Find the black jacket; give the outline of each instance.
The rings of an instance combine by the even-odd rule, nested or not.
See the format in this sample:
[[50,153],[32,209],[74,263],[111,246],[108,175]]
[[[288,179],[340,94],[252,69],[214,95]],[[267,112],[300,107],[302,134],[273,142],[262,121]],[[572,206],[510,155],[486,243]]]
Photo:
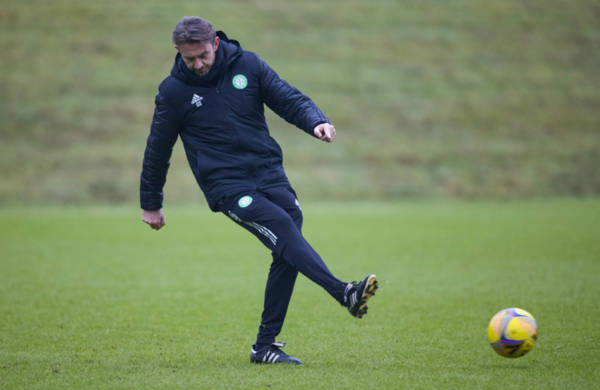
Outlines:
[[187,68],[180,55],[176,56],[170,75],[160,85],[155,101],[155,110],[145,152],[141,176],[140,195],[141,207],[147,211],[162,208],[163,190],[173,146],[179,135],[182,140],[189,164],[212,210],[217,212],[219,201],[229,196],[258,189],[290,185],[283,169],[281,148],[270,135],[265,120],[263,103],[284,119],[312,135],[315,126],[329,121],[309,98],[283,80],[264,62],[254,53],[243,50],[237,41],[229,40],[224,33],[219,31],[220,42],[213,67],[206,76],[198,76]]

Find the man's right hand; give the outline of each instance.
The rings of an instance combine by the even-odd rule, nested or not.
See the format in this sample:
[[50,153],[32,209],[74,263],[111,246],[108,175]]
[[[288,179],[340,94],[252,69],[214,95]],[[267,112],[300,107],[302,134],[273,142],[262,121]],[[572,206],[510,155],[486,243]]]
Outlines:
[[158,230],[163,227],[166,223],[165,217],[161,209],[156,210],[143,210],[142,215],[142,221],[147,224],[153,229]]

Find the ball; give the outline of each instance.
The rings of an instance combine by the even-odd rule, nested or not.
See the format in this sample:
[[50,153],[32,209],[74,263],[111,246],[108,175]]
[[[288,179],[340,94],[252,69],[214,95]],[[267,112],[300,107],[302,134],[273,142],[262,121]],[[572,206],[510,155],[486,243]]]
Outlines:
[[535,346],[537,339],[537,323],[533,316],[528,312],[519,308],[508,308],[500,311],[493,316],[488,326],[488,338],[491,346],[499,355],[510,358],[515,358],[523,356],[527,353]]

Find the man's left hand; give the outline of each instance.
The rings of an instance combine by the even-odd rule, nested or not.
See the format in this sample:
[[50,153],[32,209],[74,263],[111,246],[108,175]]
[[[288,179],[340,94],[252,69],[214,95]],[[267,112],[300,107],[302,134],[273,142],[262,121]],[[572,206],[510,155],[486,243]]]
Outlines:
[[332,142],[334,139],[336,135],[336,131],[334,126],[329,123],[324,123],[317,125],[314,129],[314,135],[318,138],[326,142]]

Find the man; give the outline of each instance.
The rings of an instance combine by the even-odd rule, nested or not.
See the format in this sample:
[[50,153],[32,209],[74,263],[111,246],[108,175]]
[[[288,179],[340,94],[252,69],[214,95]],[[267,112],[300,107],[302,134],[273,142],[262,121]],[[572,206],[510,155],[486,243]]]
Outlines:
[[345,283],[334,277],[320,257],[301,235],[302,213],[294,191],[290,185],[282,167],[282,153],[279,146],[269,134],[264,115],[264,103],[284,119],[325,142],[332,142],[337,132],[327,118],[309,98],[283,80],[255,54],[242,49],[238,42],[230,39],[221,31],[215,32],[210,23],[198,17],[184,17],[178,22],[172,36],[177,53],[170,75],[160,85],[155,101],[154,115],[144,157],[140,191],[142,220],[156,230],[166,225],[162,210],[163,190],[173,145],[180,135],[191,168],[212,210],[221,212],[253,234],[271,250],[273,258],[265,291],[264,307],[256,342],[251,349],[251,363],[284,363],[301,364],[300,360],[289,356],[279,349],[285,344],[275,342],[275,337],[280,334],[298,271],[322,287],[354,316],[360,318],[366,313],[368,300],[378,287],[375,275],[369,275],[361,282]]

